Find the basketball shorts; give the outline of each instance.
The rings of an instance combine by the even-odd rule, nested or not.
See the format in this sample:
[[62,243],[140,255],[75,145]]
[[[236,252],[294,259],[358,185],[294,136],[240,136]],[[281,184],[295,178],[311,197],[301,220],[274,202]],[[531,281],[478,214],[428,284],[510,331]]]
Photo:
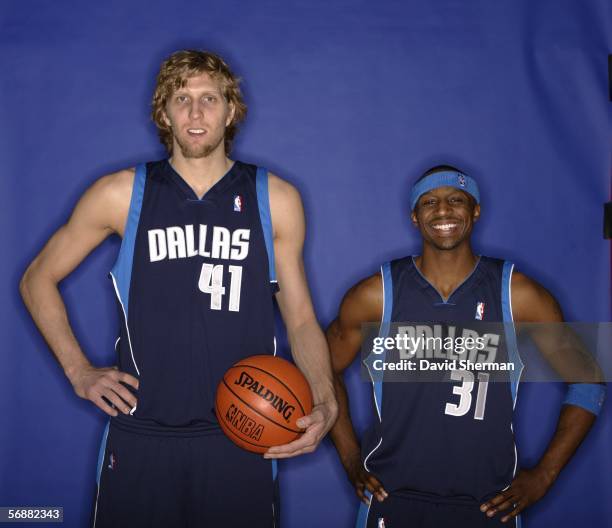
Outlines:
[[479,509],[480,503],[461,503],[435,502],[418,498],[409,498],[404,495],[391,494],[382,503],[372,499],[370,508],[362,504],[360,508],[357,528],[499,528],[521,528],[521,519],[512,519],[505,523],[500,522],[503,515],[497,514],[494,518],[489,518]]
[[118,428],[111,423],[101,446],[98,471],[98,483],[92,515],[92,527],[97,528],[205,528],[214,527],[241,528],[245,527],[278,528],[279,510],[275,464],[259,455],[242,450],[229,441],[221,432],[203,436],[174,436],[166,434],[143,434]]

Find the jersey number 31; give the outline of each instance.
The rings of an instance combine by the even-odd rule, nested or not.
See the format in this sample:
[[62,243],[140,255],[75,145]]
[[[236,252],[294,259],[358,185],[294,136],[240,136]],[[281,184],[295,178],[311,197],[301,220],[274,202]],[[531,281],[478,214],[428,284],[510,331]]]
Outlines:
[[[472,372],[463,370],[452,370],[450,378],[455,381],[462,381],[462,385],[457,385],[453,387],[453,394],[460,396],[459,403],[446,403],[445,410],[445,414],[453,416],[462,416],[468,413],[471,407],[472,401],[472,392],[474,388],[474,375]],[[484,420],[489,374],[480,372],[478,375],[478,387],[474,415],[474,419],[479,420]]]

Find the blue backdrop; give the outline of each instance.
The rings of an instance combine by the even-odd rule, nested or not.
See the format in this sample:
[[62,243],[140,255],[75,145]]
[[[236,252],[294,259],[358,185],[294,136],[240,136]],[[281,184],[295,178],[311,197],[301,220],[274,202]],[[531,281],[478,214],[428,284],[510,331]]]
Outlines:
[[[607,0],[530,0],[334,1],[312,0],[308,2],[239,1],[25,2],[10,0],[0,6],[1,77],[0,196],[1,245],[0,282],[3,351],[0,372],[0,506],[23,505],[64,506],[67,527],[86,526],[93,493],[97,451],[105,418],[92,405],[76,397],[23,308],[16,287],[21,273],[47,238],[66,220],[79,195],[100,175],[164,155],[147,112],[160,60],[178,48],[195,47],[219,51],[242,78],[250,113],[235,146],[235,157],[267,166],[296,185],[302,192],[309,223],[305,257],[318,315],[323,326],[332,320],[343,292],[358,279],[375,271],[382,260],[418,251],[418,236],[409,223],[407,197],[410,182],[432,164],[457,164],[480,181],[483,200],[482,219],[474,232],[477,251],[510,259],[557,295],[569,320],[609,321],[610,262],[609,243],[602,238],[602,203],[610,199],[610,103],[608,99],[607,56],[612,50],[612,4]],[[612,405],[608,405],[593,431],[547,497],[527,514],[528,527],[612,526]],[[328,440],[315,454],[282,464],[283,520],[289,528],[353,526],[357,503]],[[117,240],[108,240],[61,286],[76,333],[90,359],[100,365],[111,365],[118,324],[111,284],[106,277],[118,249]],[[522,464],[534,464],[555,427],[562,387],[524,385],[520,392],[516,429]],[[354,367],[348,374],[352,412],[359,431],[368,423],[371,392]]]

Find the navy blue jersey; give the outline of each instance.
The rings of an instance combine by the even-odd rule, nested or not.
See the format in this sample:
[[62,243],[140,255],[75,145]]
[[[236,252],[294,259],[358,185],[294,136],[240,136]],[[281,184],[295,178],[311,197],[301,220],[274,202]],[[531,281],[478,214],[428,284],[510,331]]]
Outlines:
[[273,305],[274,265],[266,170],[236,161],[232,168],[200,200],[167,160],[140,165],[136,171],[128,220],[118,259],[111,273],[117,295],[122,325],[118,343],[119,369],[139,378],[138,403],[133,416],[121,415],[114,420],[128,426],[147,428],[166,427],[186,428],[191,431],[216,430],[218,426],[214,411],[214,399],[217,385],[231,365],[245,356],[275,353]]
[[474,328],[481,333],[488,322],[509,322],[510,332],[505,332],[496,324],[491,331],[493,361],[501,363],[516,361],[518,367],[514,374],[504,373],[493,382],[487,374],[471,371],[440,372],[438,382],[374,382],[374,390],[377,419],[374,426],[365,435],[361,446],[365,468],[380,479],[388,492],[438,501],[480,502],[491,497],[509,485],[516,471],[517,461],[512,424],[513,409],[520,370],[510,306],[510,283],[513,266],[509,263],[486,257],[481,257],[471,275],[445,300],[418,270],[411,256],[391,262],[382,267],[385,300],[382,333],[389,322],[420,322],[426,324],[440,323],[448,328]]

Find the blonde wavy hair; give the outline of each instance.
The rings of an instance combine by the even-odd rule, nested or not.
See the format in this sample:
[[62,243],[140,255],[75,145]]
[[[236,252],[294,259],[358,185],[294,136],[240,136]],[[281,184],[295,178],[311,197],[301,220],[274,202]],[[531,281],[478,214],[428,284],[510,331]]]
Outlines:
[[226,154],[231,151],[232,142],[238,130],[238,125],[246,118],[247,108],[240,90],[240,79],[233,74],[225,61],[217,55],[208,51],[194,50],[182,50],[174,53],[163,62],[157,76],[155,89],[152,101],[152,109],[151,116],[158,129],[158,134],[161,142],[171,155],[173,148],[173,134],[171,128],[165,122],[164,115],[166,104],[168,100],[176,90],[185,86],[188,79],[199,74],[208,73],[211,77],[220,82],[222,93],[228,103],[233,104],[235,110],[232,122],[225,128],[224,143]]

